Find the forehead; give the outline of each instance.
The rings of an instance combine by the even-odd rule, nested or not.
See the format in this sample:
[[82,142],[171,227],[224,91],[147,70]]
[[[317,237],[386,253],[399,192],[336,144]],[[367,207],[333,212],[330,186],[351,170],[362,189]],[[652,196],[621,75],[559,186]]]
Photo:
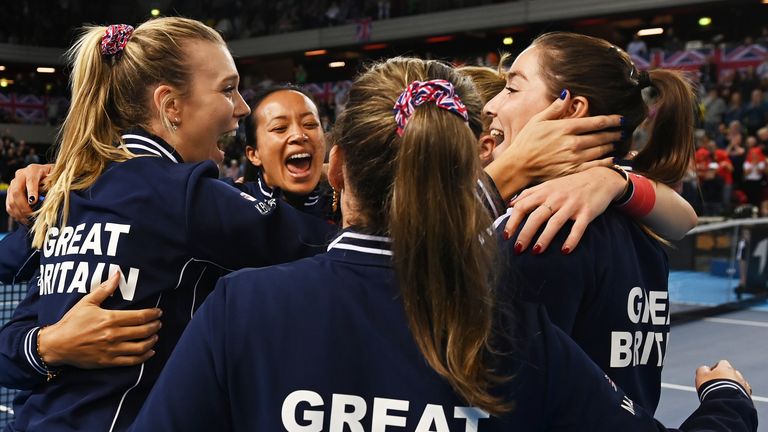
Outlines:
[[308,97],[301,93],[293,90],[281,90],[273,93],[264,98],[254,111],[256,116],[262,116],[267,119],[277,116],[291,114],[303,114],[308,112],[317,116],[317,109],[314,103]]
[[188,64],[192,73],[193,77],[200,77],[207,80],[218,81],[232,77],[238,77],[237,70],[233,59],[226,46],[222,44],[208,41],[195,40],[186,42],[183,47],[186,54]]
[[539,50],[537,46],[532,45],[519,54],[512,64],[507,73],[507,78],[511,79],[517,76],[525,77],[530,80],[534,76],[538,75],[540,70],[539,59]]

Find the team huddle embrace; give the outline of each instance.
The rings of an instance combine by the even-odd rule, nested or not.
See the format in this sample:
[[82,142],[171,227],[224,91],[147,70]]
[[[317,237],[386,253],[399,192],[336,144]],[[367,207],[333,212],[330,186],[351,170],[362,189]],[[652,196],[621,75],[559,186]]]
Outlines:
[[[601,39],[561,32],[542,34],[513,61],[497,69],[452,66],[438,61],[399,57],[373,63],[354,80],[346,106],[326,138],[314,101],[299,88],[286,84],[266,88],[248,104],[241,98],[236,66],[221,36],[200,22],[183,18],[158,18],[141,24],[86,28],[70,51],[72,100],[53,165],[21,169],[9,190],[8,211],[26,225],[0,242],[1,278],[30,277],[30,290],[0,333],[0,386],[20,389],[8,431],[341,431],[345,430],[484,431],[520,430],[629,431],[669,430],[654,419],[661,389],[661,371],[669,339],[668,263],[659,238],[679,238],[697,222],[693,209],[669,187],[682,179],[693,152],[693,89],[682,75],[666,70],[639,71],[626,53]],[[700,406],[678,430],[756,431],[757,419],[748,382],[726,361],[695,371]],[[218,179],[219,139],[237,131],[240,121],[246,122],[248,171],[239,181]],[[650,142],[629,161],[633,131],[648,123]]]

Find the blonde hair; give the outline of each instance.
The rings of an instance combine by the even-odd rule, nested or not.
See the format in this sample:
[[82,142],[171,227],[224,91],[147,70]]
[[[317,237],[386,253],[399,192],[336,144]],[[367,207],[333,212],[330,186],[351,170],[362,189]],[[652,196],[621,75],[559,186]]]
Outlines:
[[[72,98],[70,109],[59,133],[59,144],[54,168],[47,180],[48,192],[42,206],[37,212],[33,228],[33,247],[42,247],[48,227],[66,224],[69,213],[69,195],[71,191],[82,190],[91,186],[110,162],[122,162],[134,156],[116,144],[121,142],[120,131],[133,127],[148,127],[152,115],[159,114],[161,123],[170,130],[170,121],[161,113],[149,108],[151,103],[151,87],[161,83],[169,85],[181,96],[185,96],[191,76],[183,48],[185,41],[199,40],[225,44],[219,34],[199,21],[177,17],[168,17],[148,21],[137,27],[120,54],[110,57],[102,56],[99,45],[107,27],[85,27],[80,37],[66,54],[72,70],[70,78]],[[163,106],[171,101],[171,94],[162,101]]]
[[469,403],[493,413],[501,413],[509,407],[489,390],[501,380],[489,365],[492,360],[491,338],[494,309],[493,279],[496,242],[486,235],[491,221],[485,209],[476,196],[476,184],[481,171],[476,149],[476,141],[481,129],[477,116],[470,115],[469,128],[462,118],[431,103],[427,103],[417,108],[407,124],[402,137],[398,136],[392,110],[399,95],[415,80],[443,79],[451,82],[470,113],[480,112],[482,105],[470,80],[443,63],[405,58],[395,58],[376,64],[354,81],[345,110],[335,124],[335,141],[344,157],[345,183],[354,193],[357,203],[358,219],[351,222],[365,232],[391,235],[394,265],[407,318],[416,343],[430,366],[450,383],[455,391]]
[[[479,66],[463,66],[456,69],[459,73],[471,79],[484,106],[505,88],[506,82],[504,75],[497,70],[489,67]],[[481,109],[478,113],[470,113],[470,115],[479,115],[483,125],[483,133],[488,132],[493,118],[484,114]]]

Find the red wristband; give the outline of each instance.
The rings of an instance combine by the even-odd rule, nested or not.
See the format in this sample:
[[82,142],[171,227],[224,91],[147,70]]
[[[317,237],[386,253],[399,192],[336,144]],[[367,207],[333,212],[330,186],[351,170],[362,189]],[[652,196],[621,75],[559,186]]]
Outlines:
[[626,214],[634,218],[642,218],[648,215],[652,210],[655,204],[656,197],[654,187],[650,180],[642,176],[633,173],[629,173],[630,179],[633,185],[634,191],[632,195],[627,202],[617,207]]

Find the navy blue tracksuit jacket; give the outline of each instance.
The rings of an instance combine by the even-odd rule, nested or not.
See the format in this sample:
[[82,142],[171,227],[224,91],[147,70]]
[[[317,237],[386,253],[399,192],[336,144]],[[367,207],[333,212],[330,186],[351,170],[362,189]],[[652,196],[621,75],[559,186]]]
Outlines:
[[[564,333],[552,325],[541,307],[514,302],[514,315],[501,319],[513,342],[499,346],[506,354],[497,366],[497,372],[513,378],[494,392],[516,402],[513,412],[496,418],[460,399],[447,382],[430,368],[413,340],[405,315],[390,257],[389,239],[345,231],[332,242],[327,253],[292,263],[267,268],[243,270],[223,278],[190,323],[133,426],[132,431],[267,431],[555,431],[646,431],[666,430],[645,410],[625,395]],[[732,432],[755,430],[757,423],[754,407],[741,386],[729,380],[707,382],[699,409],[682,425],[682,431],[727,430]]]
[[[212,162],[186,164],[170,145],[144,131],[133,130],[123,136],[126,148],[139,156],[124,162],[111,164],[91,187],[71,194],[69,219],[66,226],[50,228],[40,254],[38,285],[18,307],[11,322],[2,329],[0,341],[1,386],[24,389],[14,403],[15,421],[6,428],[10,431],[124,431],[134,418],[186,324],[220,275],[232,269],[273,264],[312,255],[322,250],[336,228],[316,218],[303,214],[276,200],[256,199],[217,180],[218,170]],[[63,368],[58,377],[48,383],[36,349],[38,328],[56,322],[88,292],[118,270],[122,273],[119,289],[101,305],[108,309],[135,309],[158,307],[163,310],[163,324],[153,358],[139,366],[93,370]]]
[[279,188],[271,188],[263,179],[262,171],[259,168],[256,180],[242,183],[235,183],[233,179],[229,178],[220,179],[228,184],[256,198],[264,200],[269,200],[274,198],[284,200],[300,211],[329,221],[336,219],[332,207],[332,197],[329,192],[328,186],[321,182],[312,192],[305,196],[295,195],[286,193]]
[[[560,249],[570,230],[570,223],[561,229],[546,251],[538,256],[529,251],[517,256],[512,250],[518,235],[503,243],[514,272],[521,276],[520,283],[524,288],[521,298],[545,305],[552,322],[572,338],[633,400],[653,413],[657,409],[661,388],[661,373],[669,335],[668,263],[666,254],[657,241],[646,235],[636,223],[619,212],[609,209],[588,226],[580,243],[569,256],[562,254]],[[502,229],[507,217],[498,220],[497,225]]]

